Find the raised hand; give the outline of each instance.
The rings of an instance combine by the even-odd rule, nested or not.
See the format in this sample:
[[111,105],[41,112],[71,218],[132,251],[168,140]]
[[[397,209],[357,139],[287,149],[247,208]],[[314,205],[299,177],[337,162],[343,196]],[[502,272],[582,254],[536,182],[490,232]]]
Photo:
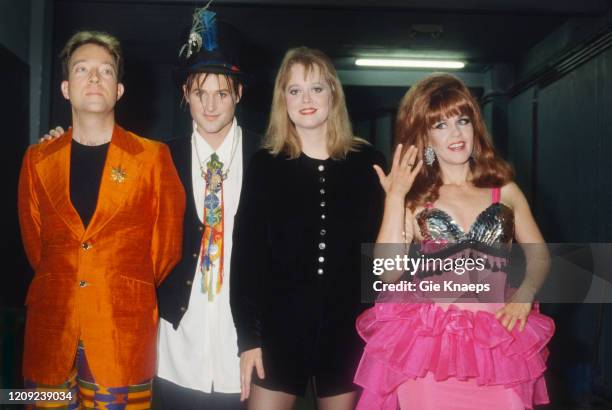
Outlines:
[[389,174],[385,175],[384,171],[377,165],[373,166],[379,178],[380,183],[388,196],[392,195],[404,198],[411,188],[415,179],[423,164],[422,159],[415,164],[418,150],[414,145],[410,146],[403,156],[401,153],[403,144],[399,144],[396,149],[393,157],[392,166]]
[[48,131],[48,133],[44,135],[39,139],[39,143],[41,142],[48,141],[52,140],[58,137],[59,137],[65,133],[65,130],[60,126],[58,126]]

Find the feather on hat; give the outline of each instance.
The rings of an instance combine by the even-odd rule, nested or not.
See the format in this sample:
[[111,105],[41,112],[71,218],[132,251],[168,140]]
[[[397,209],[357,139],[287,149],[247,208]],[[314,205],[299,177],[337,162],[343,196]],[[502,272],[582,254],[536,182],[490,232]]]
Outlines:
[[244,74],[230,55],[235,55],[234,50],[230,50],[230,44],[221,45],[219,40],[216,14],[208,9],[213,0],[211,0],[204,6],[196,9],[193,14],[192,25],[187,40],[180,49],[179,54],[179,64],[174,68],[173,73],[174,79],[178,86],[182,86],[185,82],[189,74],[203,72],[240,76]]

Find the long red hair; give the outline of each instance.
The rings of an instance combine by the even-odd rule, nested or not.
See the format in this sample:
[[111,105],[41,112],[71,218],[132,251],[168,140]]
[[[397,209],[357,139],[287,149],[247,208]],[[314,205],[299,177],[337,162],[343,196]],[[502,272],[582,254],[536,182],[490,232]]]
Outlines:
[[[404,152],[412,145],[417,146],[419,159],[423,159],[424,150],[429,144],[429,130],[439,121],[449,117],[463,115],[469,117],[473,125],[474,133],[473,155],[469,160],[472,184],[477,187],[500,187],[513,180],[513,171],[509,164],[496,152],[486,128],[478,103],[463,82],[451,74],[435,73],[424,78],[411,87],[401,101],[397,114],[395,135],[397,144],[402,143]],[[423,165],[407,197],[407,204],[413,209],[418,205],[434,201],[438,198],[442,180],[438,159],[431,166]]]

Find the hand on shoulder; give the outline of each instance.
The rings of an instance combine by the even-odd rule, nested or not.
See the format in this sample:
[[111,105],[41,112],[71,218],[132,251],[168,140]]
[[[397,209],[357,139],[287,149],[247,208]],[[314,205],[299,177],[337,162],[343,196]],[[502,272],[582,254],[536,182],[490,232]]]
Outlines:
[[65,133],[65,130],[60,126],[58,126],[48,131],[48,133],[44,135],[40,138],[38,142],[41,143],[47,141],[53,140],[59,137]]

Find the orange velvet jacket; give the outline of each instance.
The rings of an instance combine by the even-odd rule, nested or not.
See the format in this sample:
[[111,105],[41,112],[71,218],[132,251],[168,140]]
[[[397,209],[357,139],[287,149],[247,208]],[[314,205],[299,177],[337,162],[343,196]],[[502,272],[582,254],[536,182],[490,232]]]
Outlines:
[[54,385],[62,383],[70,377],[79,338],[83,341],[89,365],[96,381],[101,385],[113,387],[139,383],[153,376],[155,371],[157,324],[158,317],[155,289],[181,257],[182,231],[185,203],[185,194],[166,145],[140,137],[115,126],[103,171],[96,210],[86,230],[71,202],[69,188],[71,131],[52,141],[31,146],[25,154],[20,176],[18,197],[19,217],[24,246],[30,263],[35,271],[26,299],[27,310],[23,370],[24,377],[35,382]]

